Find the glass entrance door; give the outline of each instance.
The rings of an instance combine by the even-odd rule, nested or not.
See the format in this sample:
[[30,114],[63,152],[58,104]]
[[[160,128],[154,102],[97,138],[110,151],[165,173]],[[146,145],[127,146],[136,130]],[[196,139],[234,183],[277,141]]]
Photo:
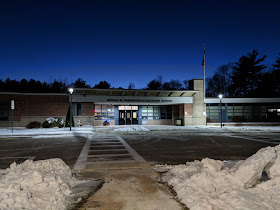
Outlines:
[[118,107],[119,113],[119,125],[127,125],[138,124],[138,106],[120,106]]
[[137,110],[133,110],[132,113],[132,124],[138,124],[138,111]]
[[126,121],[125,123],[125,110],[120,110],[119,113],[119,125],[125,125]]
[[131,116],[132,118],[131,114],[131,110],[126,110],[126,125],[128,125],[132,124],[132,121]]

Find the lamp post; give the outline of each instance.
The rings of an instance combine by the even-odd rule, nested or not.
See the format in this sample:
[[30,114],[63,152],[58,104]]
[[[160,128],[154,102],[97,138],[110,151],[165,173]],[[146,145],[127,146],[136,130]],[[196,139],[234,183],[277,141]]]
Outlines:
[[69,88],[68,90],[70,94],[70,130],[71,132],[72,122],[72,94],[74,90],[72,89],[74,88]]
[[223,95],[221,94],[219,94],[220,102],[220,117],[221,129],[222,127],[222,99]]

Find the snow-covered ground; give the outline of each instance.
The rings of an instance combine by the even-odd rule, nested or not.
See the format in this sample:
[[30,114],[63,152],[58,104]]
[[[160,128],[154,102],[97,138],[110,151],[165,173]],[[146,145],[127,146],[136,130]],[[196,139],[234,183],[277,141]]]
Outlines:
[[36,161],[27,160],[23,163],[18,165],[15,163],[11,164],[9,168],[0,171],[0,209],[42,209],[51,210],[65,209],[82,200],[77,194],[73,193],[74,187],[87,181],[78,180],[72,177],[72,173],[69,167],[60,159],[52,159]]
[[[192,210],[229,209],[279,209],[280,203],[280,145],[273,147],[269,147],[261,149],[255,154],[244,161],[240,161],[230,166],[219,160],[215,160],[206,158],[201,161],[188,162],[184,165],[168,166],[154,169],[163,173],[162,180],[170,185],[176,193],[179,200]],[[263,171],[267,173],[268,179],[261,180]]]
[[13,133],[12,132],[11,128],[0,128],[0,137],[3,136],[8,136],[27,137],[35,137],[41,138],[54,137],[58,137],[73,136],[77,134],[81,135],[85,134],[85,135],[89,134],[93,132],[93,127],[91,126],[83,126],[79,127],[73,127],[71,132],[68,128],[39,128],[29,129],[22,127],[18,127],[14,128]]
[[132,132],[145,131],[149,131],[149,129],[145,127],[141,126],[127,126],[129,127],[116,128],[115,127],[114,132],[121,132],[119,133],[126,132]]
[[[255,132],[261,132],[259,131],[266,132],[280,132],[280,126],[228,126],[221,128],[218,126],[179,126],[159,125],[161,126],[153,125],[132,126],[128,125],[130,126],[114,126],[113,129],[114,132],[124,133],[125,132],[134,132],[141,131],[139,132],[148,131],[181,131],[210,132],[226,132],[235,131],[240,132],[244,131]],[[101,128],[104,129],[104,127]]]
[[201,132],[210,132],[217,133],[234,131],[235,132],[280,132],[280,126],[228,126],[221,128],[218,126],[181,126],[163,125],[157,126],[159,125],[136,125],[132,126],[128,125],[126,126],[109,126],[107,127],[103,126],[95,127],[89,126],[73,127],[71,132],[68,128],[48,128],[28,129],[21,127],[15,127],[12,134],[11,128],[0,128],[0,136],[14,136],[29,137],[31,136],[36,138],[36,137],[40,138],[45,137],[59,137],[72,136],[77,134],[81,135],[85,134],[89,134],[95,131],[102,130],[102,131],[106,130],[111,131],[117,133],[135,133],[140,132],[140,133],[152,131],[178,131]]

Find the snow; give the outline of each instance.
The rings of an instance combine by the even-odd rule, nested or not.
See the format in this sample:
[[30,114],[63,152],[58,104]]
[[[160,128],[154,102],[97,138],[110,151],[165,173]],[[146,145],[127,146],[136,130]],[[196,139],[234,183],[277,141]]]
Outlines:
[[55,158],[57,159],[42,160],[33,162],[32,160],[27,160],[23,163],[18,165],[15,163],[11,164],[9,168],[1,171],[0,180],[0,209],[54,209],[66,209],[71,202],[72,188],[80,182],[73,177],[70,168],[61,159]]
[[118,128],[114,129],[114,132],[128,132],[143,131],[148,131],[150,130],[145,127],[141,126],[135,126],[131,127],[130,126],[126,127]]
[[77,134],[84,135],[85,135],[89,134],[93,132],[93,127],[91,126],[84,126],[80,127],[72,127],[72,131],[69,130],[69,128],[57,128],[59,127],[53,128],[40,128],[28,129],[21,127],[15,127],[12,134],[11,128],[0,128],[0,137],[3,136],[7,136],[12,137],[10,136],[21,137],[30,137],[37,138],[50,137],[54,137],[59,138],[57,137],[73,136]]
[[63,125],[64,125],[64,119],[60,119],[52,117],[48,117],[50,118],[46,118],[46,120],[49,124],[53,124],[52,123],[60,121],[60,124]]
[[[226,126],[222,128],[219,126],[207,125],[209,126],[185,126],[163,125],[149,125],[141,126],[143,125],[136,126],[138,125],[134,126],[126,125],[125,127],[115,126],[110,126],[106,128],[108,129],[113,128],[114,133],[115,132],[126,132],[147,131],[173,131],[200,132],[198,133],[205,132],[221,133],[226,132],[280,132],[280,126],[257,126],[259,125],[252,126],[248,126],[244,125],[240,126]],[[104,127],[99,127],[103,129],[106,127],[102,126]]]
[[[277,209],[280,205],[280,145],[273,147],[269,147],[261,149],[255,154],[247,159],[231,165],[218,160],[206,158],[201,161],[187,162],[186,165],[168,166],[164,166],[161,168],[154,168],[159,172],[163,173],[162,180],[172,186],[179,200],[192,210],[205,209]],[[260,181],[264,170],[267,172],[269,180],[265,181]]]

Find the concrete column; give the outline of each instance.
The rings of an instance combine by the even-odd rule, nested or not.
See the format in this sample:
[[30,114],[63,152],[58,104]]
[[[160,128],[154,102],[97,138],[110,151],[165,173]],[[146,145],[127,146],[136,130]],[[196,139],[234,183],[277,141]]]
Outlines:
[[192,117],[192,125],[196,126],[197,125],[206,125],[206,106],[204,102],[204,92],[203,83],[203,79],[195,79],[190,82],[193,83],[189,86],[193,88],[193,90],[198,90],[199,92],[194,95],[193,98],[193,103],[192,112],[193,110]]

